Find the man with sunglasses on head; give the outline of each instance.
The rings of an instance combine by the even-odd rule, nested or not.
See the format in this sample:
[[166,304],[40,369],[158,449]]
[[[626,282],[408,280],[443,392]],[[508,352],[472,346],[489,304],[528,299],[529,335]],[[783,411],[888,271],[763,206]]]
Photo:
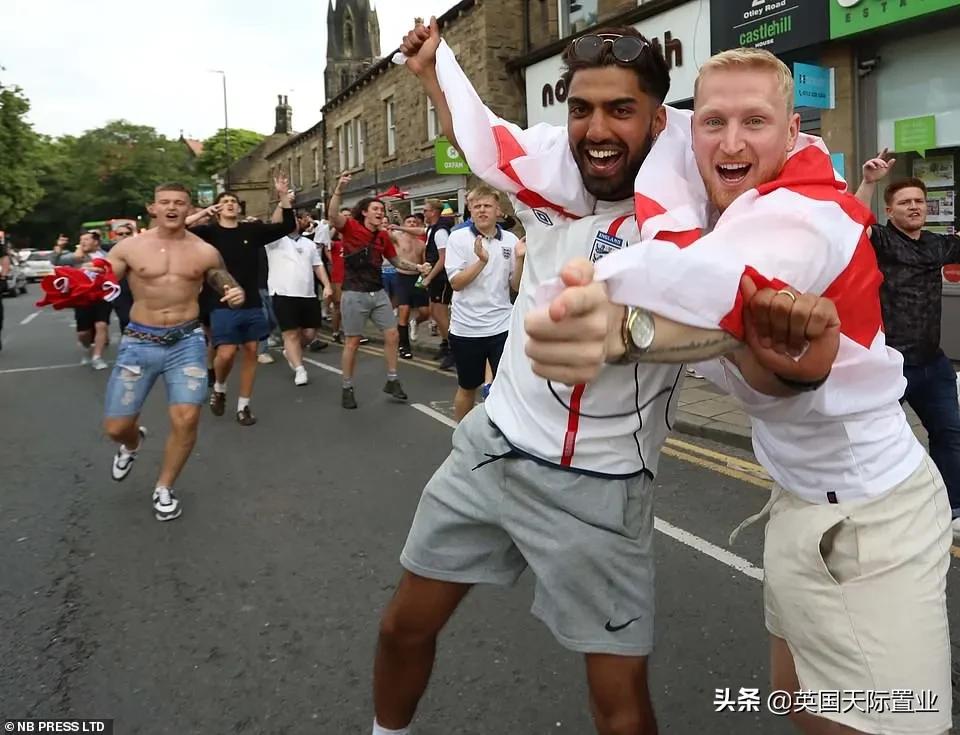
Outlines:
[[[689,115],[662,106],[669,89],[668,67],[661,53],[633,28],[611,28],[576,40],[564,53],[568,99],[568,128],[538,126],[526,131],[496,117],[484,106],[441,38],[434,18],[428,28],[420,25],[407,35],[401,48],[408,69],[419,77],[437,110],[446,136],[462,150],[473,171],[490,186],[509,193],[528,237],[523,275],[497,377],[486,403],[467,414],[454,434],[452,453],[426,486],[400,560],[405,570],[381,621],[374,674],[375,734],[407,732],[431,672],[438,635],[474,583],[513,584],[529,564],[536,578],[534,611],[564,647],[584,654],[596,728],[606,735],[655,734],[656,725],[647,685],[647,658],[653,646],[653,476],[677,399],[680,365],[607,365],[590,386],[568,386],[536,377],[524,352],[523,316],[534,306],[538,291],[572,257],[600,258],[640,239],[633,192],[639,171],[652,166],[657,180],[683,189],[701,185],[690,150]],[[676,231],[704,225],[706,215],[690,210],[690,221],[671,224]],[[716,348],[716,336],[708,335],[696,357]]]

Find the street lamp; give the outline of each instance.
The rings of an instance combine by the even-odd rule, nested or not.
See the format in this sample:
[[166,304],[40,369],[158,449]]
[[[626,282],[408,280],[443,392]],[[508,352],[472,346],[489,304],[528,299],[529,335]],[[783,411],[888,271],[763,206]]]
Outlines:
[[230,189],[229,168],[232,162],[230,154],[229,139],[229,131],[227,103],[226,75],[224,70],[209,70],[213,73],[221,74],[222,79],[224,114],[224,135],[225,151],[227,163],[225,171],[224,184],[225,191]]

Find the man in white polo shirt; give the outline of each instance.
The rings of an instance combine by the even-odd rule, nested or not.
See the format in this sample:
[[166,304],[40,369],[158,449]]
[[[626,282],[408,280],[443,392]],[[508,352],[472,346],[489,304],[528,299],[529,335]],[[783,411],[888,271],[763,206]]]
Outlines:
[[303,347],[312,341],[322,321],[321,301],[317,298],[314,285],[314,274],[323,285],[323,299],[332,296],[332,288],[323,263],[319,246],[312,240],[301,235],[298,221],[298,230],[265,246],[269,264],[268,289],[282,334],[284,346],[284,355],[295,374],[294,383],[298,386],[307,385],[308,376],[302,360]]
[[449,340],[458,375],[458,389],[454,400],[455,418],[458,423],[475,405],[477,389],[484,383],[485,368],[488,361],[495,377],[507,338],[512,310],[510,292],[518,290],[523,264],[524,251],[517,248],[518,238],[496,224],[501,202],[499,192],[485,184],[470,191],[467,199],[473,223],[450,234],[446,247],[445,269],[453,292]]

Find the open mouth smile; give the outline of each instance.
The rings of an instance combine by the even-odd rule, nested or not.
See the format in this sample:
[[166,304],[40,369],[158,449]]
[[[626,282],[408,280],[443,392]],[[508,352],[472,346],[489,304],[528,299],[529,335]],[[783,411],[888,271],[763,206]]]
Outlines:
[[600,147],[589,147],[585,149],[585,156],[587,161],[591,167],[602,172],[612,170],[616,168],[624,157],[623,150]]
[[740,162],[734,162],[732,163],[721,163],[716,166],[716,170],[720,178],[725,184],[732,185],[736,185],[742,183],[747,177],[752,167],[752,164]]

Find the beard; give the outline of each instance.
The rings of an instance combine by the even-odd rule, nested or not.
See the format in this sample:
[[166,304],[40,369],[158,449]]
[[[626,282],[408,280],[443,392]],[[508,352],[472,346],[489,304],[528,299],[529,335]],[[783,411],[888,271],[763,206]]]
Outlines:
[[633,197],[635,189],[635,179],[653,144],[653,134],[649,131],[639,149],[632,154],[627,151],[627,158],[625,164],[619,168],[618,172],[611,176],[594,176],[588,172],[588,156],[586,149],[590,146],[585,139],[575,147],[571,147],[572,154],[580,172],[582,180],[587,191],[598,200],[605,201],[619,201]]

